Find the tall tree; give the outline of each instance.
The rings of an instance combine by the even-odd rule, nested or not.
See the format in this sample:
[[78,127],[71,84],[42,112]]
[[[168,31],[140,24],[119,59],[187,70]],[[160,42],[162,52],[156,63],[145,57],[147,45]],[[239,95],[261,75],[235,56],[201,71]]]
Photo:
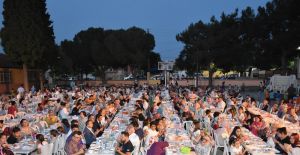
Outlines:
[[[176,65],[180,68],[185,68],[189,70],[196,70],[196,68],[200,68],[205,69],[209,71],[209,85],[212,86],[212,80],[213,74],[216,70],[216,64],[215,66],[216,58],[216,53],[222,48],[220,43],[223,42],[221,38],[222,34],[219,33],[220,29],[220,23],[213,16],[208,24],[201,21],[197,22],[199,23],[191,24],[188,29],[177,35],[176,38],[177,40],[182,42],[185,44],[184,48],[180,54],[180,57],[176,61]],[[191,66],[191,68],[188,67]]]
[[[258,9],[257,22],[260,22],[260,24],[255,24],[264,31],[260,37],[262,50],[260,58],[257,64],[264,64],[260,62],[266,62],[265,59],[271,65],[262,67],[269,68],[279,67],[285,70],[287,67],[288,61],[294,58],[297,54],[296,49],[300,44],[299,25],[300,27],[300,13],[299,9],[300,3],[298,0],[274,0],[267,3],[265,7],[261,7]],[[272,54],[272,58],[269,60],[264,56],[268,56]]]
[[3,28],[1,29],[1,33],[2,45],[6,54],[16,62],[23,65],[24,73],[24,86],[27,91],[29,87],[28,85],[27,68],[31,67],[43,69],[54,62],[56,59],[56,49],[54,39],[54,35],[52,26],[52,22],[50,20],[50,16],[47,12],[45,0],[4,0],[3,5],[4,8],[3,13],[4,20],[3,23]]
[[72,41],[66,41],[61,42],[61,49],[63,54],[71,59],[73,63],[73,69],[76,70],[80,69],[79,73],[88,73],[94,70],[101,78],[103,83],[105,83],[105,71],[109,68],[124,68],[128,66],[132,66],[140,69],[147,65],[147,59],[149,58],[150,63],[156,61],[155,63],[157,64],[157,59],[161,60],[159,54],[151,52],[155,44],[153,35],[139,28],[134,27],[126,30],[121,29],[119,30],[105,30],[101,28],[90,28],[86,30],[81,31],[77,33]]

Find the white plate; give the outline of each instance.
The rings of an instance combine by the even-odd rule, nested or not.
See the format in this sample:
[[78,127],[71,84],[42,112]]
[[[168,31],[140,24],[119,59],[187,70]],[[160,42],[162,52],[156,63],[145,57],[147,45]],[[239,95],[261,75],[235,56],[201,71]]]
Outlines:
[[29,146],[23,146],[22,149],[25,150],[31,150],[33,148]]

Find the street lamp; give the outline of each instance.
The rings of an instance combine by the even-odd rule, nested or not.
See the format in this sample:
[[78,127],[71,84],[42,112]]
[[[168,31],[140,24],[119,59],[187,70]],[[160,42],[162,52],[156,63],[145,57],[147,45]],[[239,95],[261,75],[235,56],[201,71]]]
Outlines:
[[[296,67],[297,71],[297,78],[300,78],[300,61],[299,54],[297,54],[297,58],[295,59],[297,59],[296,63],[297,61],[296,65],[297,63]],[[300,46],[297,46],[299,47],[295,50],[300,51]],[[298,52],[297,51],[297,53],[298,53]]]

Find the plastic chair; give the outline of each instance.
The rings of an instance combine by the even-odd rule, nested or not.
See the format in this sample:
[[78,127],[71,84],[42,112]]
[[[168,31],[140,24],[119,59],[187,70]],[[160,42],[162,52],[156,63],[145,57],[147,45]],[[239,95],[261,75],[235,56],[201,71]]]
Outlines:
[[144,146],[145,142],[144,144],[144,138],[143,138],[140,143],[139,154],[142,155],[146,155],[147,154],[147,150],[145,150]]
[[[218,148],[224,148],[223,155],[227,152],[226,151],[228,152],[228,149],[225,142],[227,141],[225,140],[224,139],[223,144],[220,144],[219,139],[217,134],[213,131],[213,137],[215,141],[215,147],[214,145],[213,155],[217,155],[217,152]],[[225,154],[228,155],[230,154]]]
[[185,130],[189,132],[192,127],[193,129],[194,123],[193,125],[193,121],[185,121],[184,120],[183,125],[185,128]]
[[22,111],[18,112],[16,113],[18,114],[16,114],[18,118],[21,118],[25,116],[26,114],[26,112]]
[[227,140],[224,140],[224,148],[223,155],[230,155],[229,150],[229,145]]
[[39,132],[40,132],[40,128],[36,125],[32,125],[31,127],[34,131]]
[[43,145],[41,148],[41,154],[44,155],[52,155],[53,147],[53,143],[49,143],[51,144]]
[[58,150],[57,148],[58,152],[57,150],[57,155],[65,155],[66,153],[64,149],[65,144],[66,140],[65,136],[66,135],[63,134],[59,135],[57,140],[58,142]]
[[210,155],[211,153],[212,147],[211,146],[201,147],[200,145],[196,145],[195,148],[196,152],[201,155]]
[[47,122],[45,121],[40,121],[39,123],[44,129],[49,127]]
[[6,114],[5,117],[6,120],[14,119],[15,118],[14,115],[10,114]]
[[53,143],[53,147],[52,152],[54,155],[58,153],[58,143],[57,138]]

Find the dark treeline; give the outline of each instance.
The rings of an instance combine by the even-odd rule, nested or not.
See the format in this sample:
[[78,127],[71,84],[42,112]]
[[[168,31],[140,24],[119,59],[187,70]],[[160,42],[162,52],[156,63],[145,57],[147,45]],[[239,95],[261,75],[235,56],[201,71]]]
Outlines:
[[281,69],[285,70],[289,67],[288,63],[294,60],[298,53],[297,49],[300,45],[300,0],[275,0],[268,2],[264,7],[260,7],[255,11],[249,6],[240,12],[237,10],[229,14],[222,13],[219,20],[212,16],[210,22],[205,23],[201,20],[188,26],[188,28],[176,36],[176,39],[185,45],[179,56],[176,60],[176,64],[178,68],[185,69],[192,71],[206,70],[210,71],[210,80],[215,69],[220,69],[226,72],[230,70],[238,71],[242,73],[252,67],[257,67],[261,69]]
[[60,48],[60,52],[61,60],[58,66],[64,66],[59,72],[66,73],[67,70],[72,74],[95,73],[104,79],[105,71],[109,68],[130,68],[133,72],[137,70],[148,70],[148,67],[156,66],[158,61],[160,61],[160,55],[152,51],[155,45],[155,41],[153,35],[147,32],[142,29],[135,27],[133,27],[126,30],[121,29],[119,30],[105,30],[101,28],[90,28],[86,30],[80,32],[76,34],[73,40],[65,40],[61,42]]
[[126,30],[105,30],[101,28],[90,28],[77,33],[72,40],[64,40],[57,46],[54,41],[55,37],[52,22],[48,13],[45,0],[3,0],[3,7],[4,9],[2,13],[4,20],[0,35],[2,44],[4,51],[14,63],[18,64],[24,68],[24,80],[25,88],[28,90],[27,68],[32,68],[39,69],[43,71],[50,69],[57,75],[64,74],[73,75],[77,75],[85,73],[94,73],[99,76],[104,80],[104,71],[109,68],[131,68],[131,71],[143,70],[147,71],[152,67],[157,66],[157,62],[160,61],[160,54],[153,52],[155,45],[155,40],[153,35],[140,28],[132,27]]

